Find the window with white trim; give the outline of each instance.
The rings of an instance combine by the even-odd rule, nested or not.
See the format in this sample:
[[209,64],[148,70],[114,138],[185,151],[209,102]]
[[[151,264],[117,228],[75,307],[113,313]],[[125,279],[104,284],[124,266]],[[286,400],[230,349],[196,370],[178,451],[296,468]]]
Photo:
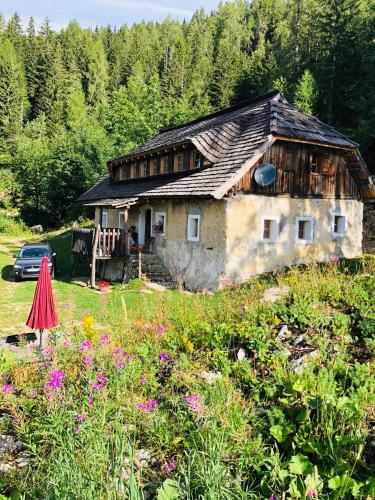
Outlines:
[[347,229],[347,219],[345,215],[341,214],[333,214],[332,229],[332,237],[335,238],[339,238],[345,236]]
[[200,215],[196,215],[190,214],[189,213],[188,218],[187,237],[188,241],[199,241],[200,237]]
[[107,228],[108,226],[108,213],[107,209],[102,209],[101,218],[101,227],[103,228]]
[[166,226],[166,213],[164,212],[156,212],[155,217],[155,224],[153,229],[153,233],[156,235],[165,236]]
[[313,230],[314,222],[312,217],[302,216],[296,218],[296,230],[295,239],[297,243],[304,244],[309,244],[313,243]]
[[279,237],[279,218],[275,216],[269,216],[267,215],[262,217],[262,221],[261,230],[262,231],[261,236],[262,241],[267,242],[276,242]]
[[125,216],[124,212],[120,211],[119,212],[119,216],[118,227],[121,229],[125,229]]

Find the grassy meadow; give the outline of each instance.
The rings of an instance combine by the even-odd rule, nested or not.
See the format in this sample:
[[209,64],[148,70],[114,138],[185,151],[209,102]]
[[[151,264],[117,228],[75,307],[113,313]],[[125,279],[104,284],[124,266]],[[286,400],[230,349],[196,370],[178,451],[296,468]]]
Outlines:
[[[36,350],[26,361],[1,355],[0,434],[13,435],[22,442],[27,467],[15,467],[16,455],[11,453],[0,455],[0,465],[9,464],[2,476],[0,490],[5,497],[63,499],[240,499],[371,498],[375,495],[374,444],[375,261],[374,257],[292,269],[256,278],[243,285],[211,294],[187,295],[176,291],[142,293],[138,287],[122,289],[116,285],[111,293],[102,295],[69,282],[69,233],[61,231],[47,235],[58,254],[58,275],[53,286],[61,323],[42,353]],[[0,264],[3,270],[0,285],[0,332],[23,331],[36,281],[13,283],[10,277],[11,254],[24,237],[0,239]],[[273,303],[262,302],[265,289],[276,286],[285,287],[285,296]]]

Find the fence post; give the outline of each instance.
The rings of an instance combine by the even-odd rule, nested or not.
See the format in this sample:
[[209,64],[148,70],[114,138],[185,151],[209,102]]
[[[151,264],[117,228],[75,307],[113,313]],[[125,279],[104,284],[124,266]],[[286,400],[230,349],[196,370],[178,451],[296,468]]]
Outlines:
[[95,288],[96,265],[96,256],[98,245],[99,238],[101,229],[99,223],[95,230],[95,235],[94,242],[92,250],[92,254],[91,273],[91,288]]
[[138,278],[141,278],[142,276],[142,267],[141,250],[139,250],[138,253]]

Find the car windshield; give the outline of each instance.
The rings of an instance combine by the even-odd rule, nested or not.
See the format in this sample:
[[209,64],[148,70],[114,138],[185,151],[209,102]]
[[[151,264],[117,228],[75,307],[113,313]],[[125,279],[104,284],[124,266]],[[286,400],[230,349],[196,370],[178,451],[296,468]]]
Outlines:
[[50,255],[50,253],[47,247],[26,247],[21,250],[20,255],[21,258],[39,258]]

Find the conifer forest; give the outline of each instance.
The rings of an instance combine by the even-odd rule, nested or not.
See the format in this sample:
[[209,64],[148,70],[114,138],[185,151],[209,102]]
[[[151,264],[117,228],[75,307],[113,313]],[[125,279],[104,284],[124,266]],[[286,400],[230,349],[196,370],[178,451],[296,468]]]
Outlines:
[[52,30],[48,18],[37,30],[33,18],[24,27],[17,12],[7,22],[2,17],[0,24],[0,205],[19,214],[29,224],[41,222],[56,227],[77,217],[79,208],[75,204],[76,198],[106,171],[106,161],[137,146],[161,129],[176,125],[278,88],[291,103],[335,127],[361,144],[361,153],[374,174],[375,148],[375,0],[238,0],[222,4],[214,11],[199,10],[188,20],[179,21],[167,18],[161,23],[154,22],[83,29],[75,19],[59,32]]

